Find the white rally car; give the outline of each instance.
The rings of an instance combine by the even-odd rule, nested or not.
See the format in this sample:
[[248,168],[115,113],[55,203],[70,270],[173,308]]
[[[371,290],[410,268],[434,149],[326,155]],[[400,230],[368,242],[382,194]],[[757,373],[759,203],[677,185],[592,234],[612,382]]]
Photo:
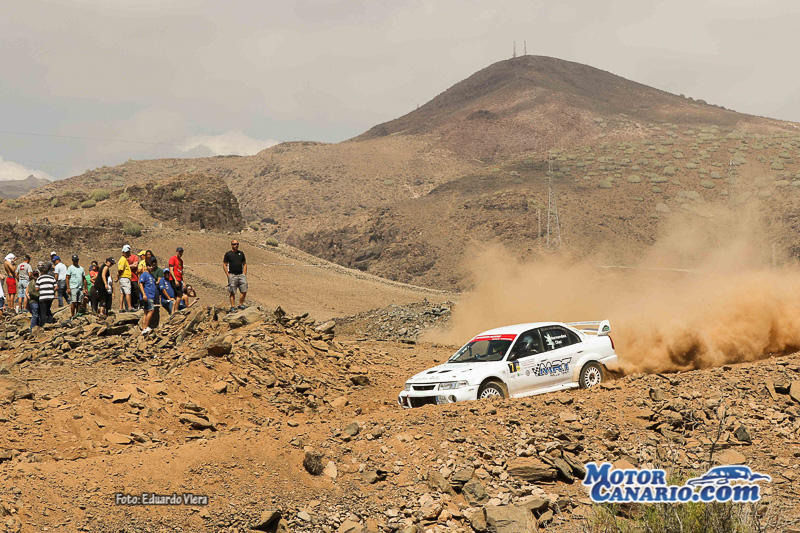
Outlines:
[[446,363],[421,372],[408,380],[398,398],[399,405],[406,408],[417,407],[428,404],[443,404],[496,396],[516,398],[576,387],[590,388],[602,382],[606,367],[617,363],[609,320],[598,322],[580,322],[572,323],[546,322],[522,324],[493,329],[476,336],[454,354]]

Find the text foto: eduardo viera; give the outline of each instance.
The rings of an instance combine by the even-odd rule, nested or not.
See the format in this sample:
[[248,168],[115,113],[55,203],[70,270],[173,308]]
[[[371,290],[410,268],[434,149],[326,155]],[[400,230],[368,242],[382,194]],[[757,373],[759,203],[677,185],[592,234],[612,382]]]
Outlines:
[[169,494],[161,494],[147,492],[139,494],[114,493],[114,501],[116,505],[208,505],[210,499],[205,495],[198,495],[191,493],[185,493],[179,494],[175,493]]

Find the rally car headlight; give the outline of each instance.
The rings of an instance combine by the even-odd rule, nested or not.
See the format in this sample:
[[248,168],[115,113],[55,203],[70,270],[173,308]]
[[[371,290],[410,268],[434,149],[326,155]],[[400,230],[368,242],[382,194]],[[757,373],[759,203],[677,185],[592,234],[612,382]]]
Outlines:
[[468,386],[468,381],[453,381],[451,382],[444,382],[439,384],[439,390],[448,390],[455,389]]
[[410,391],[412,386],[411,383],[405,383],[404,388],[405,391]]

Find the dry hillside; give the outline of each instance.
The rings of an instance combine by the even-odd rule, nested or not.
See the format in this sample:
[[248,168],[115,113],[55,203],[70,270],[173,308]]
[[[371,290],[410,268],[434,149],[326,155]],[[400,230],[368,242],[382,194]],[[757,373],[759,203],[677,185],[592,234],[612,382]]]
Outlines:
[[[392,279],[444,288],[462,288],[469,283],[462,265],[472,246],[503,243],[518,257],[533,257],[542,250],[541,217],[546,221],[548,160],[552,162],[565,250],[582,255],[599,247],[610,252],[615,261],[625,262],[655,243],[677,217],[703,225],[721,206],[761,210],[767,239],[776,246],[775,254],[783,259],[797,254],[800,136],[796,124],[737,113],[708,103],[654,89],[591,67],[547,57],[526,56],[493,64],[457,84],[413,112],[337,145],[308,142],[284,143],[253,156],[133,161],[111,168],[102,168],[35,190],[20,201],[23,212],[29,202],[73,197],[100,187],[112,191],[112,197],[189,175],[202,190],[208,178],[223,180],[237,201],[245,221],[264,233],[325,259]],[[183,226],[187,221],[151,212],[160,222]],[[130,214],[113,210],[119,223]]]

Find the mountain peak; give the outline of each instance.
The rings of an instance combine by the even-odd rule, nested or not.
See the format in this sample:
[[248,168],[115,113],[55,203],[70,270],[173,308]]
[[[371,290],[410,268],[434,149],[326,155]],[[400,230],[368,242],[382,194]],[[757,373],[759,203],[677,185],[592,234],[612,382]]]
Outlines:
[[15,180],[0,181],[0,198],[6,198],[15,199],[25,194],[31,190],[38,187],[49,184],[49,180],[42,178],[38,178],[30,174],[27,178]]
[[543,151],[564,142],[571,144],[590,144],[599,140],[626,139],[643,127],[671,123],[697,127],[712,126],[727,128],[744,125],[781,129],[786,123],[742,114],[644,85],[587,65],[551,57],[527,55],[494,63],[451,87],[421,107],[397,119],[375,126],[354,140],[359,141],[390,135],[431,135],[453,151],[483,158],[504,157],[527,151]]

